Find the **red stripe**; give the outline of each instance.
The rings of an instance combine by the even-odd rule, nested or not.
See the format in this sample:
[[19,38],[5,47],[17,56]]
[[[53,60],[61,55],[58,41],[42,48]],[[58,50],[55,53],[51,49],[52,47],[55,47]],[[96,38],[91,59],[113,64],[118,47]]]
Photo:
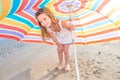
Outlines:
[[11,26],[2,24],[0,24],[0,28],[13,30],[16,31],[20,32],[24,34],[28,34],[27,33],[25,30]]
[[[85,23],[77,25],[74,26],[76,27],[84,27],[90,24],[94,23],[107,19],[107,18],[103,16],[103,17],[98,18]],[[75,19],[78,20],[80,19]]]
[[80,8],[84,8],[86,4],[87,0],[81,0],[82,3]]
[[84,37],[82,38],[90,37],[98,35],[105,34],[110,32],[119,31],[119,28],[111,28],[113,29],[106,30],[99,32],[94,33],[86,35],[80,35],[82,36],[78,35],[77,37]]
[[26,42],[35,43],[48,44],[53,45],[53,43],[51,42],[45,42],[38,40],[22,40],[20,41]]
[[17,12],[21,12],[26,6],[29,1],[27,0],[23,0],[20,2],[22,2],[20,7]]
[[85,23],[82,25],[84,26],[94,23],[107,19],[107,18],[103,16],[103,17],[98,18]]
[[89,1],[87,0],[80,0],[82,3],[87,2]]
[[103,2],[98,8],[96,11],[99,12],[105,7],[108,2],[110,2],[110,0],[103,0]]
[[88,44],[92,44],[95,43],[106,42],[116,40],[120,40],[120,37],[111,37],[113,38],[104,39],[96,41],[92,41],[86,43]]
[[59,1],[52,5],[57,6],[61,3],[65,1],[63,0],[59,0]]
[[93,44],[97,43],[108,42],[116,40],[120,40],[120,37],[111,37],[113,38],[109,38],[100,40],[95,41],[83,42],[75,42],[75,44],[83,44],[84,45]]
[[40,5],[43,0],[39,0],[34,4],[33,9],[37,11],[38,9],[39,3]]
[[2,38],[13,39],[19,41],[20,39],[20,38],[13,36],[4,34],[0,34],[1,39]]

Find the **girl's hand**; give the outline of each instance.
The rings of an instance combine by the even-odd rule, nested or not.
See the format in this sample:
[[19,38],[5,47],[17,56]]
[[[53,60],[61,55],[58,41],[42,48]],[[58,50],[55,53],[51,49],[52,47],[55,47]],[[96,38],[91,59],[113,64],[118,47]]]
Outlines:
[[74,26],[73,26],[72,22],[67,23],[66,21],[62,21],[62,23],[63,27],[71,31],[74,30]]
[[61,51],[62,49],[62,45],[61,44],[57,44],[58,50]]
[[75,27],[74,26],[70,26],[70,29],[71,31],[75,29]]
[[56,44],[59,48],[60,44],[58,41]]

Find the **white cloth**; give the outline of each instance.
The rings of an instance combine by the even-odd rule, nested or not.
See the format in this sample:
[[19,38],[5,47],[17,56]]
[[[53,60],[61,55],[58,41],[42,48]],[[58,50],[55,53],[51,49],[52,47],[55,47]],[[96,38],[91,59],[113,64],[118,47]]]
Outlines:
[[68,30],[61,25],[61,21],[59,21],[59,25],[61,29],[62,30],[58,32],[54,32],[49,28],[48,30],[51,32],[53,32],[53,33],[56,37],[57,39],[60,43],[61,44],[72,44],[73,42],[73,40],[72,31]]

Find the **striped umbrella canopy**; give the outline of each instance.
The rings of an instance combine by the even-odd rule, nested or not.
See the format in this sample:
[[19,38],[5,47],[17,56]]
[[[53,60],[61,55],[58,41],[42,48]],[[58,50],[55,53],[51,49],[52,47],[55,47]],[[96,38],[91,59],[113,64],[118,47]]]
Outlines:
[[[47,7],[54,13],[55,17],[59,19],[64,20],[68,23],[73,22],[71,23],[75,26],[75,30],[74,31],[76,35],[75,39],[75,43],[80,44],[88,44],[101,42],[105,42],[113,40],[120,40],[120,14],[120,1],[118,0],[10,0],[4,1],[6,0],[1,0],[0,5],[0,36],[1,38],[5,38],[14,39],[18,41],[31,42],[35,42],[42,43],[41,33],[36,20],[35,17],[35,13],[38,8],[42,8]],[[53,43],[51,39],[50,41],[48,38],[47,43],[51,44]]]
[[31,42],[40,42],[41,40],[40,34],[40,30],[38,26],[37,22],[35,18],[35,13],[42,1],[43,0],[0,0],[0,37],[2,38],[6,38],[13,39],[18,41]]

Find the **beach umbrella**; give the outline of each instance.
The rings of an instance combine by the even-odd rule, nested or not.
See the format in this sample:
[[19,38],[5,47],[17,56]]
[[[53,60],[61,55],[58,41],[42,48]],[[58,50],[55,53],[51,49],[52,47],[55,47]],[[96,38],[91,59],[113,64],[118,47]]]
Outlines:
[[[39,7],[48,7],[54,13],[56,18],[64,20],[68,23],[71,21],[68,19],[72,18],[72,23],[75,27],[74,33],[76,34],[75,43],[80,44],[88,44],[101,42],[105,42],[113,40],[120,40],[120,33],[119,29],[120,25],[120,14],[119,16],[120,10],[120,1],[118,0],[6,0],[0,0],[0,38],[6,38],[13,39],[18,41],[29,42],[35,42],[42,43],[42,40],[40,30],[38,26],[37,22],[35,18],[35,14],[36,10],[38,10]],[[53,43],[52,40],[47,40],[48,45]]]

